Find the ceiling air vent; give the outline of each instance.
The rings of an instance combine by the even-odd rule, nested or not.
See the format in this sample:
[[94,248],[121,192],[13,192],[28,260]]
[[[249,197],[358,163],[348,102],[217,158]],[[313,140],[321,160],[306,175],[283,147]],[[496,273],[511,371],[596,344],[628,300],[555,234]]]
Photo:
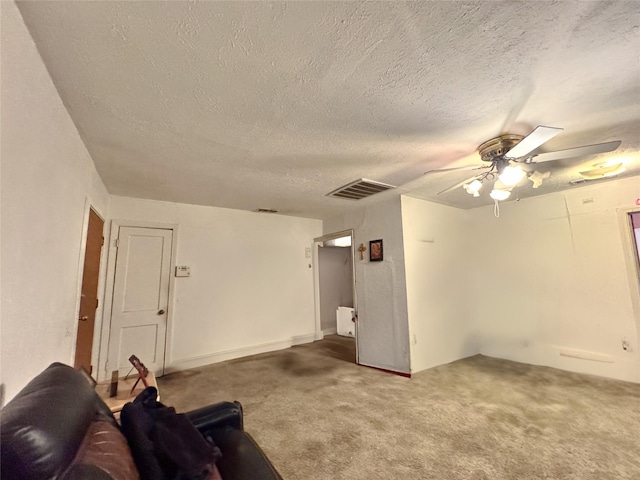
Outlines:
[[342,198],[356,200],[362,199],[383,191],[395,188],[395,186],[382,183],[366,179],[359,179],[359,180],[352,182],[337,189],[326,195],[332,197]]
[[263,208],[259,208],[255,210],[255,212],[260,213],[278,213],[278,210]]

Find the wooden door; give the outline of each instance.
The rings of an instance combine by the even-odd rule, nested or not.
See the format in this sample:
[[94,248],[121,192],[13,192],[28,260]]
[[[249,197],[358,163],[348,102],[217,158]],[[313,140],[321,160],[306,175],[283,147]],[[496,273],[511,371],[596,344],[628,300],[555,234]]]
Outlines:
[[101,251],[104,240],[103,235],[104,222],[93,209],[90,209],[89,216],[84,263],[78,324],[74,368],[84,367],[88,373],[92,373],[92,366],[91,362],[96,312],[98,305],[97,295],[100,264]]
[[136,355],[144,365],[158,376],[163,375],[167,326],[172,243],[172,230],[167,229],[121,226],[118,234],[109,347],[109,372],[117,368],[122,376],[130,371],[131,365],[128,360],[131,355]]

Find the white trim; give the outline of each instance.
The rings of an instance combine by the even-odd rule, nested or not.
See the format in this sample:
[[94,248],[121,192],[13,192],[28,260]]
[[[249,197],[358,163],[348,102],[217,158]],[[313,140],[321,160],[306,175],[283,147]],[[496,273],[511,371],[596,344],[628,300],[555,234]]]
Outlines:
[[[110,379],[110,374],[107,370],[109,356],[108,345],[109,347],[114,282],[115,278],[115,269],[117,254],[117,249],[115,242],[118,237],[120,227],[136,227],[172,230],[172,245],[170,265],[170,272],[175,272],[178,239],[179,235],[179,225],[159,222],[152,222],[132,220],[114,219],[111,223],[107,240],[105,235],[105,244],[108,255],[106,278],[105,284],[102,329],[100,337],[100,349],[98,367],[96,374],[98,382]],[[170,273],[169,287],[167,324],[165,346],[164,373],[167,373],[167,366],[171,361],[171,351],[174,323],[173,318],[175,307],[175,276]]]
[[315,331],[315,340],[320,340],[323,338],[321,326],[320,301],[319,265],[319,241],[314,239],[312,254],[313,266],[314,302]]
[[347,236],[352,236],[353,234],[353,229],[342,230],[344,231],[335,232],[330,234],[324,235],[320,237],[314,238],[314,242],[318,242],[318,243],[344,237]]
[[113,297],[113,291],[115,272],[115,265],[117,250],[115,246],[115,240],[117,239],[119,226],[116,221],[112,220],[109,229],[109,233],[106,237],[105,243],[107,254],[107,269],[104,292],[103,315],[103,321],[101,326],[100,345],[100,350],[98,366],[98,370],[96,373],[96,381],[105,381],[111,377],[107,373],[108,348],[110,337],[111,314]]
[[250,346],[235,348],[213,353],[188,358],[179,360],[174,363],[165,365],[165,374],[176,372],[243,357],[276,351],[286,349],[293,346],[313,342],[315,339],[315,333],[296,336],[287,339],[259,344]]
[[323,337],[324,336],[337,334],[337,327],[334,327],[330,328],[326,328],[322,330]]
[[638,256],[635,250],[635,240],[632,227],[630,214],[640,212],[640,207],[636,206],[631,208],[621,208],[617,209],[622,241],[623,253],[626,267],[633,313],[634,313],[635,324],[637,335],[635,348],[640,348],[640,264]]
[[570,348],[563,347],[551,346],[553,348],[557,348],[560,356],[574,358],[584,360],[594,361],[604,363],[615,363],[614,358],[610,355],[602,354],[597,352],[593,352]]

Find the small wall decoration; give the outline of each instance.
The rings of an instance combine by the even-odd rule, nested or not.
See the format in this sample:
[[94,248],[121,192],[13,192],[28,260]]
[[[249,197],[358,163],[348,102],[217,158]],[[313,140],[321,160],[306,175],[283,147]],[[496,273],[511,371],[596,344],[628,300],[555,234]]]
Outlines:
[[361,243],[357,250],[359,251],[360,255],[360,260],[364,260],[364,256],[363,255],[366,250],[366,248],[363,243]]
[[370,259],[371,262],[376,261],[383,261],[383,239],[378,240],[374,240],[369,242]]

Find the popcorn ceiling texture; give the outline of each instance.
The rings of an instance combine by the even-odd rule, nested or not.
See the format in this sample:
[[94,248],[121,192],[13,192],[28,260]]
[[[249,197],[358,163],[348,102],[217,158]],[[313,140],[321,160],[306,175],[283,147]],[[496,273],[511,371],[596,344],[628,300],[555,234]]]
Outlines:
[[[539,124],[563,127],[565,131],[546,145],[552,150],[622,139],[621,153],[633,160],[627,175],[640,173],[639,106],[640,11],[637,2],[292,2],[18,2],[19,8],[57,88],[111,194],[242,209],[273,208],[290,215],[327,218],[354,207],[375,202],[376,198],[354,202],[324,197],[331,190],[362,177],[399,185],[414,180],[427,170],[457,164],[480,163],[474,148],[504,131],[526,134]],[[439,198],[436,193],[468,176],[468,172],[430,175],[412,184],[412,195],[467,208],[492,202],[488,197],[473,199],[460,189]],[[554,163],[552,177],[539,189],[523,186],[519,196],[548,193],[563,187],[585,167],[608,156]]]

